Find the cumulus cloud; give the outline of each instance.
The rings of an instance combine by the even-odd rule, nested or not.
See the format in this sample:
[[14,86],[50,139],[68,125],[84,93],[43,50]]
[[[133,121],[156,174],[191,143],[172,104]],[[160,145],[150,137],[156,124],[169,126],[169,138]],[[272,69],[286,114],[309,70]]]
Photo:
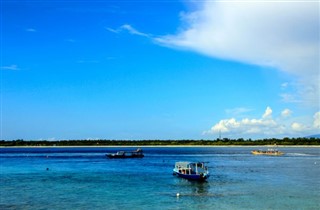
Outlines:
[[[213,1],[196,1],[198,10],[182,15],[182,22],[186,27],[182,29],[176,34],[159,37],[155,39],[159,43],[169,47],[179,48],[198,52],[210,56],[224,59],[228,59],[253,64],[272,67],[296,76],[300,80],[298,85],[299,90],[294,97],[302,97],[310,103],[315,104],[319,94],[319,1],[267,1],[263,0],[249,1]],[[292,96],[284,95],[288,98],[292,98]]]
[[282,117],[287,118],[285,117],[290,117],[292,113],[293,112],[289,109],[286,109],[282,111],[281,114]]
[[318,112],[314,114],[314,123],[313,124],[314,128],[319,129],[320,129],[320,112]]
[[293,131],[298,132],[305,130],[305,126],[299,123],[295,122],[293,123],[292,123],[291,127]]
[[266,111],[265,109],[265,112],[262,117],[264,119],[270,117],[271,117],[272,113],[272,109],[270,107],[267,107]]
[[[221,133],[232,136],[244,137],[245,136],[261,136],[266,137],[284,135],[282,136],[291,135],[304,135],[310,133],[314,133],[319,132],[320,120],[320,112],[317,112],[314,116],[314,120],[310,119],[310,123],[302,122],[296,122],[293,118],[287,121],[282,121],[281,118],[273,118],[272,115],[273,110],[268,106],[261,118],[245,118],[238,120],[234,118],[226,119],[221,120],[213,126],[212,125],[211,129],[203,132],[204,135],[209,135]],[[281,117],[289,118],[292,112],[288,109],[284,109],[281,113]]]

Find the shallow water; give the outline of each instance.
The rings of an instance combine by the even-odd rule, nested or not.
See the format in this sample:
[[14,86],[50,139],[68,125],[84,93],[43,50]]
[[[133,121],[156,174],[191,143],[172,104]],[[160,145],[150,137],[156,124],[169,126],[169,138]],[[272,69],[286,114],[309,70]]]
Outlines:
[[[108,148],[98,147],[96,148],[0,148],[1,173],[0,186],[0,209],[137,209],[141,210],[148,209],[320,209],[320,148],[288,147],[279,149],[286,154],[278,157],[266,156],[254,156],[249,153],[255,148],[245,147],[149,147],[143,148],[145,155],[144,159],[107,159],[104,154],[121,150],[132,150],[132,148]],[[172,170],[176,161],[208,161],[211,175],[207,182],[199,183],[185,180],[172,175]]]

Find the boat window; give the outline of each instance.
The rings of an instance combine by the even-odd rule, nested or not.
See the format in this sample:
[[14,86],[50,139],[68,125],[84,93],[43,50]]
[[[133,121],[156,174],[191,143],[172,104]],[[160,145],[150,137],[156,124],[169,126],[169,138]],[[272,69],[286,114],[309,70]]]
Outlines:
[[197,163],[197,167],[202,167],[202,163]]

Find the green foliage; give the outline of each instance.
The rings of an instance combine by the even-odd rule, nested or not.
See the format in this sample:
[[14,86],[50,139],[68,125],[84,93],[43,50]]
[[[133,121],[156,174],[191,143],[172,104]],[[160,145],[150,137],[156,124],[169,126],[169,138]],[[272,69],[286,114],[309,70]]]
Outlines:
[[13,140],[9,141],[3,140],[0,141],[0,146],[207,146],[232,146],[230,145],[239,146],[245,146],[268,145],[320,145],[320,138],[292,138],[274,139],[276,138],[268,139],[252,140],[250,139],[246,140],[242,138],[237,139],[233,139],[223,138],[225,139],[207,140],[102,140],[62,140],[52,141],[40,140],[42,141],[34,140],[30,140],[26,141],[22,139]]

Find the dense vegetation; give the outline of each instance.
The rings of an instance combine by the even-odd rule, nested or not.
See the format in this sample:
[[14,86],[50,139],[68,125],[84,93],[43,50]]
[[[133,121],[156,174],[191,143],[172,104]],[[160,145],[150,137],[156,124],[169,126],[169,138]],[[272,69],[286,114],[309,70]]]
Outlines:
[[181,145],[192,146],[227,146],[236,145],[243,146],[266,145],[320,145],[320,138],[292,138],[274,139],[276,138],[268,139],[254,140],[248,139],[246,140],[241,138],[239,139],[233,139],[223,138],[225,139],[207,140],[58,140],[54,141],[38,140],[25,140],[21,139],[8,141],[4,140],[0,140],[0,146],[177,146]]

